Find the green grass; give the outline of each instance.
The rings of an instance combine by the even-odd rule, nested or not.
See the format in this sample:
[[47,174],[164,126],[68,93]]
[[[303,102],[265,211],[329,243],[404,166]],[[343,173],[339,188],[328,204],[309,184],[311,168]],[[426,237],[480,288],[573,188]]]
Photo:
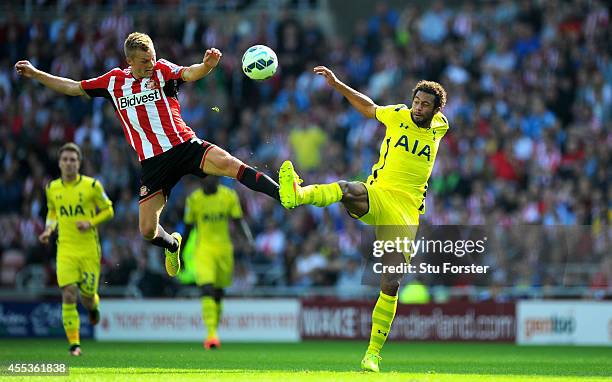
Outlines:
[[[84,355],[80,358],[68,357],[66,343],[59,340],[28,340],[0,340],[0,361],[61,361],[70,364],[70,377],[38,377],[34,380],[115,381],[128,381],[139,380],[173,382],[178,380],[209,381],[311,381],[328,380],[356,382],[361,381],[454,381],[612,381],[612,348],[582,347],[523,347],[507,344],[389,343],[384,347],[382,368],[384,375],[359,373],[359,364],[365,348],[364,342],[310,341],[298,344],[223,344],[222,350],[205,352],[200,344],[182,343],[115,343],[84,341],[82,347]],[[2,380],[33,380],[34,377],[2,378]]]

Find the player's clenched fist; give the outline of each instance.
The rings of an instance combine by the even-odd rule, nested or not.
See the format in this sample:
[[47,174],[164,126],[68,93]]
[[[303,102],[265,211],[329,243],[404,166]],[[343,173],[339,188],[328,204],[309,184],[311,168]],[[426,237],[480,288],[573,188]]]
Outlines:
[[203,63],[209,67],[212,68],[216,67],[222,56],[222,54],[218,49],[214,48],[211,48],[206,51],[203,59]]
[[47,229],[45,229],[39,236],[38,238],[40,242],[44,244],[48,244],[52,231]]
[[315,74],[321,75],[326,79],[327,83],[331,86],[335,86],[338,82],[338,80],[334,73],[331,70],[324,66],[318,66],[313,69],[313,70]]
[[35,72],[36,69],[34,67],[29,61],[25,60],[18,61],[15,65],[16,72],[20,75],[28,78],[32,77]]

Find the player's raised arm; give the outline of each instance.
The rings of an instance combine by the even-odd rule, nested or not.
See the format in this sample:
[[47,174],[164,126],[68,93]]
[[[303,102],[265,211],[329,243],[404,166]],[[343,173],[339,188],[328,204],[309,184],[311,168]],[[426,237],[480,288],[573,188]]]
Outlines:
[[342,94],[351,104],[354,107],[363,115],[368,118],[375,118],[375,113],[377,105],[367,96],[350,87],[339,80],[331,70],[324,66],[318,66],[314,68],[314,73],[321,75],[326,79],[327,83]]
[[214,48],[209,48],[205,53],[202,63],[192,65],[188,67],[183,71],[182,75],[182,79],[187,82],[196,81],[202,78],[210,73],[217,65],[222,57],[222,53],[218,49]]
[[48,88],[66,95],[77,96],[85,95],[85,91],[81,87],[80,82],[67,78],[55,76],[45,72],[36,68],[27,60],[21,60],[15,64],[15,68],[18,74],[27,78],[31,78],[36,80]]

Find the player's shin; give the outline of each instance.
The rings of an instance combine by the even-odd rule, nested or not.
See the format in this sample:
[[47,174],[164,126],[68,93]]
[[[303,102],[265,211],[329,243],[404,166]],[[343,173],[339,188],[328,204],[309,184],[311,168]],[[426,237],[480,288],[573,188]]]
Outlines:
[[80,320],[79,315],[77,310],[77,306],[74,302],[73,304],[63,303],[62,306],[62,318],[63,324],[68,341],[70,345],[80,345]]
[[221,319],[223,308],[223,302],[220,300],[218,300],[216,304],[217,310],[217,321],[216,323],[218,328]]
[[279,190],[279,185],[273,180],[262,172],[257,171],[251,167],[245,165],[241,165],[235,178],[244,185],[252,190],[263,193],[275,199],[280,201]]
[[388,336],[396,311],[398,297],[397,295],[393,296],[388,295],[381,291],[372,315],[372,327],[370,340],[368,348],[368,352],[371,352],[375,354],[379,354]]
[[325,207],[340,201],[342,198],[342,192],[338,183],[332,183],[328,184],[318,184],[301,187],[298,191],[298,204],[310,204],[319,207]]
[[201,301],[202,303],[202,318],[207,330],[207,338],[216,338],[217,334],[218,312],[217,303],[212,296],[204,296]]

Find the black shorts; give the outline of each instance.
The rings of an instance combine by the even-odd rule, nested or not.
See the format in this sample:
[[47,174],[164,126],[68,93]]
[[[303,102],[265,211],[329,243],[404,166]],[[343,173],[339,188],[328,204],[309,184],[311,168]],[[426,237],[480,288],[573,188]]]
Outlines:
[[194,137],[190,140],[180,144],[163,153],[151,158],[146,159],[141,162],[141,185],[139,195],[139,202],[141,203],[151,198],[161,191],[167,199],[172,189],[184,175],[191,174],[203,178],[207,176],[201,169],[202,164],[207,154],[214,145],[210,143]]

